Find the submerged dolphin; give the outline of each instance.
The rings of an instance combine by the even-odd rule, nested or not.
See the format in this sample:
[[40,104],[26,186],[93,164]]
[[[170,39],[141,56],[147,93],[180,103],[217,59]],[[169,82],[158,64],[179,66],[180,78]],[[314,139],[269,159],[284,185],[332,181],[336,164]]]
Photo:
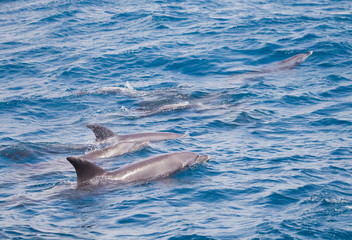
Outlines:
[[233,76],[233,79],[235,76],[236,80],[242,80],[255,77],[261,76],[266,74],[273,73],[286,70],[290,70],[295,68],[306,60],[313,52],[314,51],[308,51],[310,52],[295,55],[295,56],[289,58],[279,62],[274,63],[271,65],[265,68],[248,72]]
[[314,51],[309,51],[309,52],[301,54],[298,54],[294,56],[284,60],[277,63],[275,63],[268,67],[257,71],[254,71],[254,73],[269,73],[278,71],[294,69],[295,68],[306,60],[313,52]]
[[142,133],[123,135],[118,135],[113,132],[109,129],[103,126],[96,124],[88,124],[87,127],[93,131],[96,137],[96,141],[101,142],[99,143],[116,142],[124,141],[143,142],[149,141],[152,142],[166,140],[176,139],[181,138],[187,136],[187,134],[180,134],[168,132],[158,132],[146,133]]
[[145,182],[169,176],[178,171],[189,167],[195,164],[205,162],[210,159],[208,155],[200,155],[190,152],[180,152],[176,153],[173,153],[162,155],[126,165],[112,172],[108,172],[91,162],[77,157],[67,157],[67,160],[72,164],[76,171],[77,177],[77,187],[83,187],[91,185],[99,185],[105,182],[113,181],[117,183],[122,183]]
[[120,156],[126,153],[133,152],[138,150],[143,147],[150,144],[149,143],[148,141],[140,142],[134,142],[130,141],[128,142],[119,142],[113,145],[100,149],[92,151],[82,156],[79,156],[79,158],[87,160],[98,159],[111,157]]
[[190,102],[188,101],[183,101],[185,102],[181,102],[172,104],[167,104],[162,106],[155,109],[149,110],[145,110],[141,109],[137,110],[137,111],[142,114],[139,116],[144,117],[145,117],[153,115],[158,113],[167,112],[184,109],[190,108],[194,106],[196,106],[196,104],[190,104]]

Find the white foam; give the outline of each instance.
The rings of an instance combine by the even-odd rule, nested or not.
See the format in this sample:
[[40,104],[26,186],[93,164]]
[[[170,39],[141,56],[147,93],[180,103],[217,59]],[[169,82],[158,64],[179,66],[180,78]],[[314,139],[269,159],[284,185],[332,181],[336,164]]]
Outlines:
[[109,93],[118,93],[131,97],[139,97],[147,95],[149,93],[146,91],[139,91],[133,88],[131,84],[129,82],[125,82],[125,87],[104,87],[97,89],[98,92]]

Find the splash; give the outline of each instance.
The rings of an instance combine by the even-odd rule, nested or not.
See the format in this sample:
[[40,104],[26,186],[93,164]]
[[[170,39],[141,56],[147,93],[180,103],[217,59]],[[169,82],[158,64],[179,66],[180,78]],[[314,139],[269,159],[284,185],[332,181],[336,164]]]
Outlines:
[[149,94],[147,91],[141,91],[134,89],[130,83],[128,82],[126,82],[124,87],[103,87],[96,90],[98,92],[105,93],[120,94],[125,95],[131,97],[138,97],[145,96]]

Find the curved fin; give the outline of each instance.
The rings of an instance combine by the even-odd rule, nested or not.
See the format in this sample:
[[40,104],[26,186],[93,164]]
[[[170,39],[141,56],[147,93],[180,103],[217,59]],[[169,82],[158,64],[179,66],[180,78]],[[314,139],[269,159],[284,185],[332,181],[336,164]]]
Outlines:
[[78,185],[80,185],[86,181],[91,179],[97,176],[102,175],[107,172],[105,170],[89,161],[76,157],[67,157],[67,160],[72,164],[76,171],[77,177],[77,181]]
[[102,141],[110,138],[113,137],[117,136],[116,134],[109,129],[105,127],[98,124],[88,124],[87,127],[93,131],[96,137],[97,142],[98,141]]

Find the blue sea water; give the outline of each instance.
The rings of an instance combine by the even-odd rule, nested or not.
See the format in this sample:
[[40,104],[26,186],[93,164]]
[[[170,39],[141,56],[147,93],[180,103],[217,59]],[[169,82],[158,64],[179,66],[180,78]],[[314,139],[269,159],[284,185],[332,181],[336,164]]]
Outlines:
[[[0,2],[0,172],[0,239],[281,239],[352,239],[352,59],[352,2],[347,0],[284,1],[176,0],[97,1],[9,0]],[[92,132],[85,126],[90,123],[101,124],[120,134],[161,131],[191,134],[187,138],[155,143],[136,152],[119,157],[100,160],[97,164],[107,170],[113,170],[127,163],[169,152],[188,151],[209,155],[212,159],[208,163],[185,170],[167,179],[130,186],[107,186],[89,191],[76,189],[76,173],[65,157],[83,154],[98,147]],[[315,52],[295,69],[247,78],[242,74],[308,51]],[[123,91],[113,93],[96,90],[107,87],[121,87]]]

